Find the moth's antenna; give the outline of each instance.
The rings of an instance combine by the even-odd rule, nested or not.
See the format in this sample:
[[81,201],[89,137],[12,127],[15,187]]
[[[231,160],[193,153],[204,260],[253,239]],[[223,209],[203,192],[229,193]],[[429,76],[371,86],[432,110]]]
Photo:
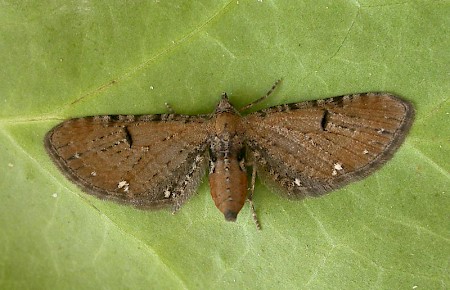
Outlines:
[[278,79],[280,80],[277,80],[268,92],[262,97],[239,109],[240,112],[242,112],[249,109],[255,105],[261,102],[271,95],[278,85],[282,80],[283,79]]
[[169,114],[174,114],[175,112],[169,103],[165,102],[164,105],[165,105],[167,110]]

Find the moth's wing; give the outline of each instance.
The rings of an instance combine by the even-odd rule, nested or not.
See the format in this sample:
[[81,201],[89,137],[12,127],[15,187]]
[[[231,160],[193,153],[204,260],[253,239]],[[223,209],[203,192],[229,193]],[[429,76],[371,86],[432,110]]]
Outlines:
[[103,199],[108,199],[142,208],[155,208],[170,204],[176,209],[196,190],[207,166],[207,145],[211,131],[209,116],[185,116],[168,114],[166,115],[119,116],[102,116],[73,119],[66,121],[52,129],[45,137],[45,147],[55,163],[68,178],[87,192]]
[[277,106],[253,113],[244,118],[243,123],[246,128],[247,145],[252,153],[258,172],[271,183],[282,187],[282,191],[287,197],[298,198],[309,195],[315,196],[343,186],[350,182],[361,179],[374,171],[390,158],[403,141],[414,117],[414,110],[411,104],[394,96],[384,93],[365,93],[338,97],[322,100]]

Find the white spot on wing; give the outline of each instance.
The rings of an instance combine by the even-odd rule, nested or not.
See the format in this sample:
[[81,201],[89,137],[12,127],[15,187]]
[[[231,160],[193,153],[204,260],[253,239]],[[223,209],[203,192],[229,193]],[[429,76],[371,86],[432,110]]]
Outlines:
[[334,165],[334,169],[338,170],[339,171],[343,169],[342,164],[340,163],[335,163]]
[[342,164],[337,162],[338,163],[334,163],[332,172],[332,176],[336,176],[338,172],[339,171],[343,169]]
[[295,185],[300,186],[301,186],[301,182],[299,178],[295,178],[294,183]]
[[117,187],[120,189],[124,188],[123,189],[124,192],[128,192],[129,188],[129,183],[126,181],[124,180],[119,182]]

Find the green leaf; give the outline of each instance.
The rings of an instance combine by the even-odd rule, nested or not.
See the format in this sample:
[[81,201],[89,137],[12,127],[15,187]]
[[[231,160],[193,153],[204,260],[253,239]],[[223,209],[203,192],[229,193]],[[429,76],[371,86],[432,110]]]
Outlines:
[[[206,289],[252,288],[357,289],[443,289],[449,287],[450,229],[449,166],[450,162],[449,101],[450,89],[449,18],[450,6],[447,1],[343,1],[271,1],[267,0],[201,1],[153,1],[3,1],[0,5],[0,99],[0,289],[124,289],[173,288]],[[48,129],[67,118],[100,114],[149,114],[166,112],[165,101],[178,113],[195,114],[212,112],[223,91],[227,91],[233,104],[240,107],[263,95],[279,77],[284,79],[275,94],[258,107],[370,91],[388,91],[413,102],[416,109],[416,120],[405,143],[391,161],[370,177],[321,198],[298,201],[285,200],[258,183],[254,200],[264,230],[257,232],[247,204],[235,223],[227,223],[212,202],[206,181],[197,193],[175,216],[168,210],[146,212],[99,200],[82,192],[59,172],[45,153],[42,140]]]

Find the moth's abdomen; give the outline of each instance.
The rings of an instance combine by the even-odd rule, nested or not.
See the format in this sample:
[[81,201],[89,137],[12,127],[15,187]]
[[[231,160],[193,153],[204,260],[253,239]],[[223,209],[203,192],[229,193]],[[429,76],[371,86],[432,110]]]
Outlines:
[[247,193],[247,173],[240,167],[238,159],[227,159],[225,160],[217,160],[214,164],[214,172],[210,173],[209,178],[211,194],[217,208],[223,213],[226,220],[229,221],[235,221],[238,213],[242,208],[245,202]]

